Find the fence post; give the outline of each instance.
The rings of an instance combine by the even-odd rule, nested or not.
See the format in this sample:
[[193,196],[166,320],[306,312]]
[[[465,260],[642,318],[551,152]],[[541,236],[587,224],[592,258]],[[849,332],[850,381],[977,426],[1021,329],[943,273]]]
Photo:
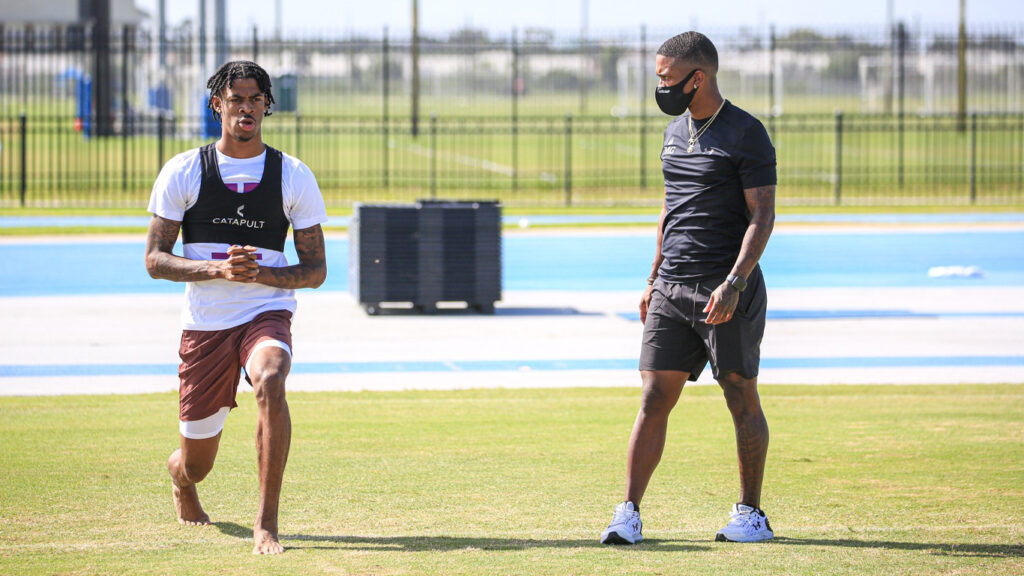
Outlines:
[[834,196],[834,204],[838,206],[841,202],[842,161],[842,143],[843,121],[843,114],[841,110],[837,110],[835,116],[835,151]]
[[127,25],[122,28],[121,96],[121,104],[122,166],[122,192],[128,192],[128,138],[130,130],[130,124],[128,100],[128,77],[129,57],[134,41],[134,28]]
[[648,74],[644,72],[646,68],[647,55],[646,54],[646,26],[641,24],[641,44],[640,49],[641,71],[640,128],[640,160],[639,164],[640,176],[640,185],[641,189],[646,188],[647,182],[645,168],[645,164],[647,155],[646,142],[646,135],[647,119],[646,104],[648,96],[647,89],[647,82]]
[[897,147],[898,161],[898,187],[901,191],[904,187],[905,161],[905,123],[902,111],[898,115],[897,124],[898,142]]
[[565,118],[565,170],[564,181],[565,205],[568,207],[572,205],[572,155],[571,151],[572,147],[572,114],[567,114]]
[[976,177],[977,173],[977,113],[973,111],[970,115],[971,122],[970,125],[970,204],[974,205],[977,201]]
[[1017,115],[1017,137],[1013,139],[1017,140],[1017,192],[1024,190],[1024,114]]
[[165,114],[162,109],[157,112],[158,153],[157,172],[159,172],[163,165],[165,132]]
[[300,148],[301,124],[301,116],[297,111],[295,114],[294,138],[295,136],[295,154],[297,158],[301,155]]
[[437,146],[436,142],[437,130],[437,118],[436,114],[431,114],[430,119],[430,174],[429,178],[430,186],[430,195],[431,199],[436,199],[437,195],[436,170],[436,166]]
[[25,207],[27,187],[27,115],[23,110],[19,117],[20,147],[20,201],[21,207]]
[[253,25],[252,30],[253,61],[258,63],[259,57],[259,50],[258,33],[258,29],[256,25]]

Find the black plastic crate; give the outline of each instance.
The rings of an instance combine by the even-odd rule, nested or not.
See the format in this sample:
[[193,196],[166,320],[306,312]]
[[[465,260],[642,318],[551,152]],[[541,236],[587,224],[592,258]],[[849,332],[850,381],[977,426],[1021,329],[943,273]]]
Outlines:
[[483,313],[494,313],[494,302],[501,300],[501,207],[497,201],[421,201],[414,204],[356,204],[349,229],[351,242],[350,273],[350,291],[369,314],[377,314],[383,304],[411,303],[415,310],[430,313],[435,312],[439,302],[462,302]]

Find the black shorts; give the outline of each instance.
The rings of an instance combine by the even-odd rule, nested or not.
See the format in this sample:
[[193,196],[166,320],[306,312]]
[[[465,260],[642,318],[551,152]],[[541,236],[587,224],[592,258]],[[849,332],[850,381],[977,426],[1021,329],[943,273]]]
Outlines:
[[652,296],[644,327],[639,366],[640,370],[671,370],[688,372],[690,381],[695,381],[710,359],[713,375],[717,380],[723,374],[735,372],[746,378],[755,378],[758,373],[761,341],[764,333],[767,301],[765,282],[758,266],[747,280],[748,286],[741,294],[734,316],[727,322],[712,326],[703,323],[707,316],[703,311],[712,293],[725,279],[719,278],[691,283],[670,283],[658,278],[653,285]]

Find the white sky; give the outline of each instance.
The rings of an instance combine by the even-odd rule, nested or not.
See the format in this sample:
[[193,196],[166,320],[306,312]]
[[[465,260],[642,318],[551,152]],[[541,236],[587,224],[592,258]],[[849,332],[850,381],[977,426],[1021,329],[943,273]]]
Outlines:
[[[632,32],[644,24],[651,30],[682,31],[693,28],[711,31],[716,28],[734,29],[743,26],[761,29],[772,23],[781,28],[806,25],[832,28],[885,24],[890,5],[896,21],[902,19],[909,25],[953,25],[958,20],[959,0],[711,0],[706,2],[665,0],[419,0],[420,26],[425,33],[443,33],[468,25],[486,30],[495,35],[505,35],[514,27],[520,30],[536,27],[577,34],[583,21],[583,5],[587,5],[588,27],[591,32]],[[284,5],[281,26],[286,34],[290,31],[306,33],[355,31],[377,35],[386,24],[394,37],[407,33],[411,27],[411,0],[226,0],[230,31],[241,32],[255,25],[268,33],[275,29],[275,3],[279,1]],[[967,25],[1024,25],[1024,0],[967,0]],[[168,24],[195,17],[200,0],[166,0]],[[136,5],[156,16],[157,0],[136,0]]]

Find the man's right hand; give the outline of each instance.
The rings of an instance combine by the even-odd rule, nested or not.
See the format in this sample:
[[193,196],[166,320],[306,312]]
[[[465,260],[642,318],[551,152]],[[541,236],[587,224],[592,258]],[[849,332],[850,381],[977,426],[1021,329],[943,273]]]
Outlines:
[[643,294],[639,306],[640,318],[642,323],[645,323],[648,310],[652,297],[653,285],[649,285]]
[[256,248],[251,246],[244,246],[233,245],[227,249],[228,258],[218,262],[221,277],[230,281],[244,283],[253,283],[259,271],[259,266],[255,258]]

